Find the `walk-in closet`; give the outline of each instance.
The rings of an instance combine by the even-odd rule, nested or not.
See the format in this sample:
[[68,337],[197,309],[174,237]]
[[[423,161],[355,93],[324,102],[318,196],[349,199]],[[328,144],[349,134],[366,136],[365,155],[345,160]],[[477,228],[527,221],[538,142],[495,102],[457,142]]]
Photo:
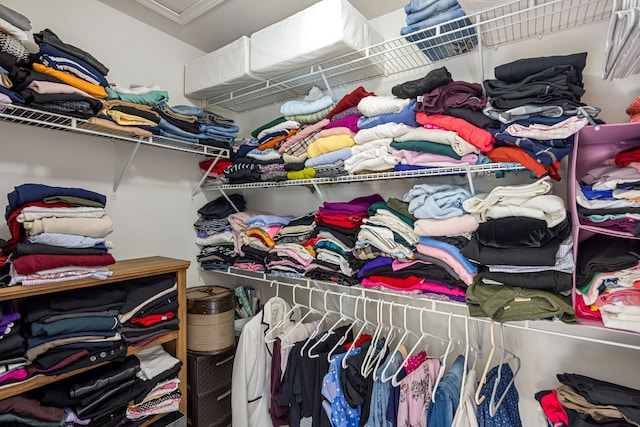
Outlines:
[[[640,145],[640,3],[632,0],[306,0],[294,6],[290,2],[117,0],[0,0],[0,184],[6,221],[0,228],[0,425],[269,427],[274,426],[545,426],[640,425],[640,278],[635,277],[640,257],[637,150]],[[197,311],[188,289],[205,288],[215,313],[225,312],[225,327],[193,325]],[[193,338],[222,347],[194,350]],[[83,227],[76,233],[72,227],[81,216]]]

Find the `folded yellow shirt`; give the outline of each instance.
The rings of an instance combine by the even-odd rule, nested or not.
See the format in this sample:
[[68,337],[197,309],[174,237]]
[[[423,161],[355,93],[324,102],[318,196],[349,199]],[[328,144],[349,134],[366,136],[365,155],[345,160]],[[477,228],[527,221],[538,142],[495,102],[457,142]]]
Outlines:
[[311,167],[305,167],[305,168],[299,171],[288,171],[287,174],[287,178],[290,180],[303,179],[307,179],[314,178],[315,176],[315,169]]
[[106,98],[107,96],[106,90],[101,86],[93,84],[65,72],[56,70],[39,63],[33,63],[32,66],[33,70],[55,77],[65,83],[84,91],[93,96],[100,99]]
[[261,240],[264,244],[270,248],[274,248],[275,244],[274,240],[264,231],[258,228],[249,228],[246,232],[246,236],[257,238]]
[[354,139],[349,134],[343,134],[341,135],[332,135],[320,138],[319,138],[310,144],[307,149],[308,158],[312,158],[330,152],[353,146],[355,145]]
[[108,116],[114,120],[117,124],[125,126],[134,126],[138,125],[157,126],[157,123],[154,122],[139,116],[132,115],[115,110],[102,109],[100,113]]

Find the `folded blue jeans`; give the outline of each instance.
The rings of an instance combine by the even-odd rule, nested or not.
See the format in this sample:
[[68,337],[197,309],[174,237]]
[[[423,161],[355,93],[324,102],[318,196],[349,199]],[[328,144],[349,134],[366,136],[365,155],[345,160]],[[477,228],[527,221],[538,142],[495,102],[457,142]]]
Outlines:
[[198,107],[191,106],[185,105],[177,105],[171,106],[166,102],[162,104],[162,107],[166,107],[175,113],[180,114],[193,116],[200,117],[204,116],[204,110]]
[[461,18],[466,16],[466,14],[460,5],[457,4],[449,8],[434,15],[427,16],[423,19],[407,26],[401,29],[401,35],[405,35],[444,23],[456,19]]
[[457,0],[412,0],[409,4],[405,6],[406,20],[407,25],[411,25],[424,20],[432,16],[448,10],[458,4]]
[[202,133],[196,134],[185,131],[167,121],[163,118],[160,118],[160,121],[157,126],[165,133],[165,136],[170,136],[174,138],[184,140],[191,143],[195,139],[196,143],[199,140],[212,140],[231,143],[235,140],[235,135],[223,135]]
[[[470,52],[477,43],[477,37],[474,28],[470,27],[472,23],[468,18],[460,19],[467,16],[461,7],[457,5],[444,12],[420,22],[401,28],[401,35],[405,36],[406,40],[410,42],[416,42],[416,46],[432,61],[440,60],[465,53]],[[436,30],[429,28],[442,23],[440,30],[446,33],[460,28],[460,31],[455,32],[436,37]],[[421,31],[415,34],[411,34],[418,31]],[[443,23],[453,20],[453,22]]]

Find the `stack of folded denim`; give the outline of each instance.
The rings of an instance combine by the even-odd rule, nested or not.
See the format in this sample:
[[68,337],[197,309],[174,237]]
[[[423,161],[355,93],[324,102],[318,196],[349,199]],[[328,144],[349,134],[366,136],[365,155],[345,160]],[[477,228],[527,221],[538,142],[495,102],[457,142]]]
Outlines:
[[[406,20],[407,26],[402,28],[400,33],[410,42],[420,42],[416,44],[431,61],[435,61],[469,52],[478,42],[473,28],[468,28],[471,24],[464,11],[456,0],[412,0],[405,6]],[[440,30],[441,36],[436,37],[436,29],[430,28],[440,24],[444,24]],[[460,31],[451,32],[459,29]]]
[[229,148],[236,139],[239,129],[232,121],[216,114],[197,107],[182,105],[171,106],[164,102],[156,106],[155,110],[160,116],[158,127],[161,131],[161,135],[184,141],[223,148]]

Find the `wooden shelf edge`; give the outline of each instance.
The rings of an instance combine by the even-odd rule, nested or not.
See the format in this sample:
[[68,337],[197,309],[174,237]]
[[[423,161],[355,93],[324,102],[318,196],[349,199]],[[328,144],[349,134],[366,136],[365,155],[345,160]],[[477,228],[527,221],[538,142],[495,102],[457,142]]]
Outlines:
[[158,256],[152,256],[143,258],[131,259],[119,261],[108,267],[113,273],[113,275],[104,280],[90,279],[84,279],[30,286],[24,286],[20,285],[4,288],[0,288],[0,301],[5,300],[29,297],[45,294],[58,292],[80,288],[96,286],[125,281],[142,277],[148,277],[157,275],[185,270],[189,267],[190,261]]

